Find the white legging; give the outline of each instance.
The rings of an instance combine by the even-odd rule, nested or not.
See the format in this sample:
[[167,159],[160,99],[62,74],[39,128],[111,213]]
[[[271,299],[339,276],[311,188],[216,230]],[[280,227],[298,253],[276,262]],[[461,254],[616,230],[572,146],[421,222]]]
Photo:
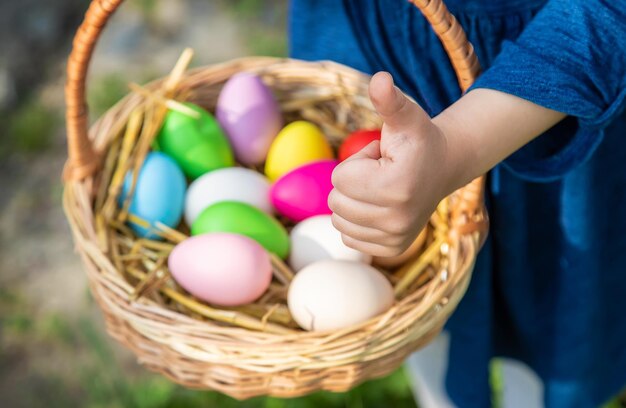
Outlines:
[[[411,379],[414,393],[420,408],[451,408],[455,407],[445,392],[444,381],[448,363],[449,334],[445,332],[440,335],[430,344],[423,349],[411,355],[407,362],[407,369]],[[543,404],[543,386],[541,381],[535,373],[526,365],[516,360],[501,358],[501,363],[504,386],[502,398],[503,408],[541,408]]]

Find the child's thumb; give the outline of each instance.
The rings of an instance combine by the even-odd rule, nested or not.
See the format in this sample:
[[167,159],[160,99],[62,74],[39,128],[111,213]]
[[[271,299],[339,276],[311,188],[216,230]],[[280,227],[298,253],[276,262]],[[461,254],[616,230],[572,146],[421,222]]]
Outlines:
[[422,127],[430,123],[430,117],[416,104],[408,99],[394,84],[392,76],[386,72],[378,72],[372,77],[369,87],[369,92],[370,98],[375,108],[387,127],[394,132],[405,131],[419,132]]

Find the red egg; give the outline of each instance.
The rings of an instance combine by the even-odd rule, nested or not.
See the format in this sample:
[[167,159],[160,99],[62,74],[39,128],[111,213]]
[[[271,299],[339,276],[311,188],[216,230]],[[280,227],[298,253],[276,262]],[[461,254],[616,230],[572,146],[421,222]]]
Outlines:
[[339,149],[339,160],[342,161],[363,149],[366,146],[373,141],[381,139],[381,130],[377,129],[378,130],[359,130],[352,133],[344,140]]

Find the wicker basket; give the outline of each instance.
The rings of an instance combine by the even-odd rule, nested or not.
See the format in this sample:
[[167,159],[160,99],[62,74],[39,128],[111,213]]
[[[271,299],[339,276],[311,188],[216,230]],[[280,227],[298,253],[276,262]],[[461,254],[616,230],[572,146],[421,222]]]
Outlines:
[[[68,65],[68,81],[66,86],[69,159],[65,171],[64,205],[77,248],[85,264],[93,294],[104,314],[109,334],[135,353],[142,364],[187,387],[217,390],[239,399],[260,395],[294,397],[318,390],[345,391],[368,379],[388,374],[399,366],[407,356],[437,335],[465,292],[480,244],[486,233],[488,223],[482,199],[483,179],[478,179],[451,195],[439,205],[429,224],[427,246],[420,256],[394,271],[384,271],[394,285],[398,301],[388,312],[359,325],[334,332],[303,332],[293,325],[285,305],[285,293],[292,273],[279,259],[274,259],[275,278],[268,294],[255,304],[239,308],[215,308],[190,297],[170,280],[164,262],[171,248],[186,237],[185,232],[163,229],[164,242],[136,239],[123,224],[128,216],[114,204],[118,188],[113,181],[123,169],[139,168],[164,111],[162,100],[148,95],[163,90],[161,97],[190,100],[213,111],[220,88],[231,75],[243,70],[257,73],[274,91],[287,121],[302,118],[319,124],[335,147],[350,130],[381,125],[367,97],[368,76],[341,65],[329,62],[314,63],[274,58],[246,58],[175,75],[132,93],[105,114],[88,131],[85,80],[92,51],[106,21],[123,0],[93,0],[75,39]],[[461,27],[440,0],[414,0],[444,44],[463,90],[467,89],[479,71],[478,61]],[[142,132],[134,141],[132,134]]]

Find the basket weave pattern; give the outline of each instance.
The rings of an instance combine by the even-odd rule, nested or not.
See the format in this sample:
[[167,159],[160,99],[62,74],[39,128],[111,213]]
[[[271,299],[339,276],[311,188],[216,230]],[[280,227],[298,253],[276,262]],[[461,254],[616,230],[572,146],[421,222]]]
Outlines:
[[[104,314],[109,333],[136,354],[142,364],[188,387],[215,389],[237,398],[265,395],[292,397],[319,390],[344,391],[368,379],[388,374],[399,366],[407,356],[437,335],[465,292],[487,221],[482,200],[482,179],[477,179],[442,202],[428,226],[428,247],[419,257],[394,272],[385,272],[395,286],[398,302],[385,313],[359,325],[334,332],[302,332],[278,315],[284,307],[288,279],[277,279],[272,285],[274,293],[247,309],[217,310],[186,295],[167,279],[145,296],[137,297],[137,286],[146,283],[151,273],[163,266],[159,261],[185,234],[171,231],[164,243],[147,245],[143,261],[133,258],[139,243],[115,221],[101,216],[101,205],[112,192],[106,163],[115,162],[123,134],[128,131],[133,112],[144,111],[144,120],[155,101],[139,93],[132,93],[112,108],[87,131],[87,112],[84,87],[88,64],[96,41],[109,16],[122,0],[96,0],[92,4],[76,37],[68,66],[68,81],[66,89],[69,157],[65,174],[64,205],[78,250],[85,264],[92,292]],[[184,75],[177,84],[176,95],[213,111],[220,90],[226,80],[239,71],[257,73],[273,91],[287,120],[304,119],[317,123],[335,147],[349,131],[381,125],[367,97],[368,76],[332,62],[311,63],[293,60],[257,57],[242,59],[195,70]],[[442,39],[463,90],[468,88],[480,67],[462,30],[440,0],[416,2]],[[284,265],[274,264],[277,276],[289,276]],[[168,84],[167,80],[154,82],[146,89],[157,90]],[[142,158],[138,153],[132,159],[134,167]]]

